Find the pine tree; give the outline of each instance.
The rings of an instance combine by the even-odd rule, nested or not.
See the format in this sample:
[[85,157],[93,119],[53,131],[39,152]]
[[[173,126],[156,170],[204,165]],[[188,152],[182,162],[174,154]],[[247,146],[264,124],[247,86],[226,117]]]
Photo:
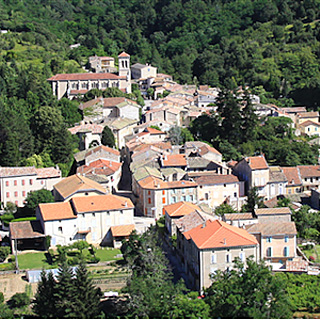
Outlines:
[[65,261],[59,268],[59,272],[57,278],[57,282],[55,287],[56,289],[53,296],[55,300],[56,313],[55,314],[56,318],[76,318],[75,313],[76,305],[76,301],[77,289],[75,285],[75,281],[73,271],[67,264]]
[[52,319],[56,318],[55,298],[54,296],[56,283],[51,272],[47,275],[43,270],[41,274],[41,279],[38,286],[33,306],[33,311],[39,318]]
[[109,127],[107,126],[105,126],[103,130],[102,135],[101,143],[106,146],[113,147],[115,146],[115,139],[113,133]]
[[85,264],[81,262],[76,271],[76,276],[74,284],[77,291],[76,292],[74,310],[74,317],[79,318],[90,319],[99,317],[100,313],[100,309],[99,306],[100,302],[101,292],[100,288],[96,288],[92,283],[92,279],[90,279]]

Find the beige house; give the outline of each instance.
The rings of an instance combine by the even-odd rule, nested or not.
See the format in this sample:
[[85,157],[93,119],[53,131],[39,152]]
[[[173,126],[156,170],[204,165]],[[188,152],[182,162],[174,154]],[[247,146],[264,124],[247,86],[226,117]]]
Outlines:
[[214,175],[210,174],[208,175],[202,175],[197,177],[193,177],[193,181],[197,182],[198,188],[198,199],[199,203],[206,203],[210,208],[214,209],[223,203],[227,203],[234,207],[236,210],[240,210],[242,205],[245,203],[246,198],[244,195],[244,182],[240,181],[237,176],[231,174],[229,175]]
[[21,167],[20,167],[0,167],[0,200],[3,206],[5,207],[9,201],[15,204],[19,207],[24,207],[24,202],[29,192],[36,191],[41,189],[52,190],[54,185],[61,181],[61,171],[57,168],[50,167],[50,168]]
[[319,136],[320,134],[320,123],[318,122],[314,122],[310,120],[303,122],[299,125],[300,132],[305,135],[312,136],[316,135]]
[[254,236],[249,234],[246,230],[232,226],[222,221],[216,220],[208,220],[188,231],[183,233],[185,238],[184,245],[186,248],[185,264],[189,285],[195,290],[202,292],[204,288],[209,287],[212,282],[210,278],[210,274],[214,274],[217,270],[228,271],[232,269],[234,259],[238,258],[245,263],[247,257],[253,256],[256,261],[259,260],[259,246],[258,242]]
[[296,251],[296,237],[297,233],[295,223],[291,221],[291,212],[289,208],[265,208],[263,209],[256,209],[255,214],[258,219],[258,223],[246,226],[247,231],[255,236],[260,245],[260,257],[268,262],[275,269],[280,269],[281,265],[285,264],[287,260],[291,260],[297,256]]
[[297,125],[301,125],[303,123],[307,121],[315,122],[315,123],[319,122],[319,112],[315,111],[317,112],[311,111],[313,112],[306,112],[298,113],[296,116],[296,121]]
[[131,74],[133,79],[138,79],[155,78],[157,75],[157,68],[147,64],[146,65],[138,63],[137,63],[131,66]]
[[134,207],[130,199],[113,195],[100,195],[98,196],[76,197],[67,202],[40,204],[36,211],[36,217],[40,222],[45,234],[51,236],[51,242],[52,246],[60,245],[67,245],[78,240],[86,240],[88,243],[105,245],[114,243],[111,231],[111,227],[118,226],[134,225],[133,219],[134,213]]
[[64,202],[68,201],[72,198],[77,197],[89,196],[98,195],[104,195],[107,193],[106,189],[96,182],[79,174],[77,174],[65,178],[58,183],[53,186],[53,193],[55,201]]
[[304,191],[309,190],[312,188],[319,188],[320,184],[320,165],[305,165],[301,166],[297,166],[297,167],[299,171],[302,182],[302,190]]
[[101,57],[94,55],[96,56],[93,56],[89,57],[89,63],[91,68],[95,70],[95,72],[99,73],[104,72],[109,73],[113,73],[117,71],[116,67],[115,66],[115,61],[113,57],[111,57],[105,56]]
[[286,194],[292,194],[301,193],[302,191],[302,181],[298,167],[281,167],[281,168],[283,172],[286,177],[287,181],[286,188]]
[[227,213],[229,214],[224,214],[222,218],[224,222],[225,222],[231,225],[239,228],[243,228],[244,226],[249,225],[256,223],[258,223],[258,219],[254,218],[253,217],[252,213]]
[[269,171],[269,167],[263,155],[258,156],[244,158],[235,165],[234,170],[236,174],[241,180],[245,182],[246,193],[250,189],[254,187],[258,188],[259,195],[263,197],[268,201],[269,195],[267,184],[270,180]]
[[131,84],[130,61],[130,56],[123,51],[118,57],[119,69],[118,75],[111,73],[85,73],[63,74],[58,74],[48,79],[52,87],[53,94],[59,99],[63,97],[72,98],[78,95],[82,95],[94,88],[102,90],[112,87],[115,87],[127,93],[131,93]]
[[286,187],[288,183],[288,180],[281,167],[277,166],[270,166],[269,169],[269,180],[267,185],[268,191],[267,189],[268,197],[269,199],[274,197],[278,195],[282,195],[286,193]]

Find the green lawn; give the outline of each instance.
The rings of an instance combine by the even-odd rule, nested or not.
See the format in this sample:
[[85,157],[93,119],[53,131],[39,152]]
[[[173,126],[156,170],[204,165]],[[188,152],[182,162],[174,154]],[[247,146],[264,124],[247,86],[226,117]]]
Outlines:
[[[46,259],[45,252],[39,252],[35,253],[27,253],[18,255],[19,270],[20,269],[40,269],[44,268],[46,269],[50,269],[58,267],[58,266],[59,265],[55,264],[50,265],[47,261]],[[117,254],[121,254],[121,251],[118,249],[98,249],[96,255],[96,256],[100,258],[100,262],[110,261],[120,259],[115,257]],[[86,250],[84,250],[84,253],[86,253]]]
[[308,259],[311,255],[312,256],[316,259],[315,262],[319,263],[320,261],[320,245],[316,245],[315,248],[308,250],[303,250],[300,245],[300,248],[304,253],[307,257]]

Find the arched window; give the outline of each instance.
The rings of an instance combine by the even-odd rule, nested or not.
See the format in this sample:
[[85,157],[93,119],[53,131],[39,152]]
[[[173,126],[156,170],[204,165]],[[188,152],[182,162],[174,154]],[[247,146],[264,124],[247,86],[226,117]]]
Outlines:
[[267,257],[272,257],[272,247],[268,247],[267,250]]

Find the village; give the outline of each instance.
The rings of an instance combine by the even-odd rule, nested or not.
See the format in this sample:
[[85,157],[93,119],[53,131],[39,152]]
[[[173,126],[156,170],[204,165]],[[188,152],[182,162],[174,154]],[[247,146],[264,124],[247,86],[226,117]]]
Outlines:
[[[68,129],[72,135],[79,137],[79,151],[74,156],[74,164],[68,177],[63,177],[59,167],[40,168],[32,167],[0,167],[0,199],[3,209],[10,203],[22,208],[29,193],[43,189],[51,191],[55,202],[39,204],[35,211],[35,219],[23,221],[10,222],[8,226],[2,225],[1,238],[3,245],[9,245],[15,257],[27,250],[43,251],[73,244],[82,240],[95,247],[106,247],[119,248],[134,230],[141,235],[148,227],[162,221],[164,225],[163,240],[171,251],[167,253],[174,256],[175,266],[189,288],[200,293],[211,285],[210,275],[219,270],[231,270],[235,257],[244,262],[252,255],[255,261],[264,260],[273,272],[286,272],[319,275],[319,267],[301,250],[296,225],[292,218],[292,210],[299,210],[305,203],[315,210],[320,209],[320,165],[301,165],[286,167],[269,164],[263,153],[237,160],[225,161],[222,153],[208,143],[200,141],[183,141],[181,129],[189,126],[192,121],[204,114],[212,114],[217,110],[215,103],[220,90],[206,85],[183,85],[176,83],[170,75],[157,73],[157,68],[147,64],[130,64],[130,55],[122,51],[118,57],[118,70],[114,58],[93,56],[89,60],[91,72],[72,74],[58,74],[48,79],[54,95],[59,99],[65,97],[71,100],[84,95],[92,89],[118,88],[125,93],[131,93],[133,86],[139,89],[144,100],[145,107],[126,97],[98,97],[80,104],[79,108],[83,114],[83,121]],[[257,117],[285,117],[292,120],[292,129],[297,136],[309,136],[315,138],[309,142],[319,146],[320,125],[318,112],[308,112],[305,107],[280,108],[275,105],[261,103],[258,95],[250,95]],[[247,203],[253,189],[263,203],[263,208],[255,207],[249,212],[240,212]],[[103,131],[106,126],[110,128],[115,139],[115,147],[103,145]],[[217,208],[228,205],[232,208],[232,212],[216,213]],[[290,199],[291,207],[278,205],[282,199]],[[239,88],[240,96],[245,88]],[[47,244],[48,236],[50,240],[49,248]]]

